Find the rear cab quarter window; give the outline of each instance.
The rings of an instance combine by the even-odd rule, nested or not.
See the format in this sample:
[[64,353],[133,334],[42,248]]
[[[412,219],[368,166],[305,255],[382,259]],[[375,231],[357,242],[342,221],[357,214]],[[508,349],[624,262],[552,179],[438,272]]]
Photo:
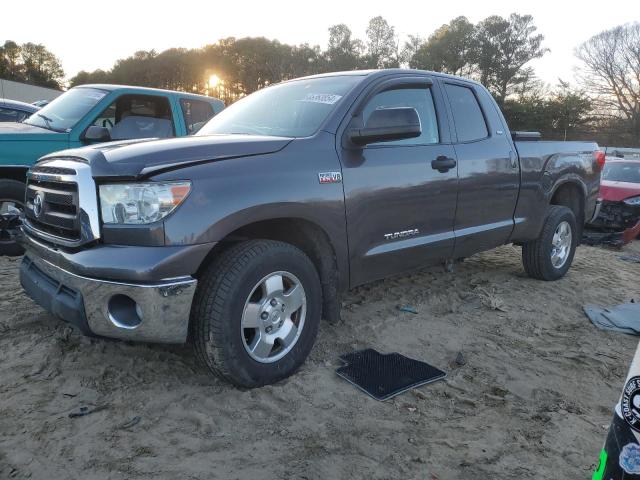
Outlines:
[[444,89],[448,98],[453,118],[454,127],[457,134],[457,141],[463,143],[476,141],[484,139],[489,136],[489,131],[484,113],[474,90],[471,86],[444,82]]
[[186,130],[188,135],[194,134],[210,119],[215,115],[215,113],[212,105],[205,101],[186,98],[181,98],[179,102],[184,120]]

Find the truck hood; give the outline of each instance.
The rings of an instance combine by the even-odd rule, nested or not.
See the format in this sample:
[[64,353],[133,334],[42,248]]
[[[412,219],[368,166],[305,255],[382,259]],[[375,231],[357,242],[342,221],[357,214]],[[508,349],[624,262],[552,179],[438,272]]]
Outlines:
[[67,136],[66,133],[57,132],[43,128],[24,123],[10,122],[0,122],[0,141],[6,141],[17,140],[21,141],[28,140],[51,140],[53,136]]
[[603,200],[615,202],[624,200],[631,197],[640,195],[640,184],[636,183],[612,181],[602,180],[600,188],[600,195]]
[[61,151],[44,157],[40,161],[58,157],[76,157],[88,161],[91,166],[94,178],[104,178],[141,179],[160,172],[177,169],[192,165],[228,159],[274,153],[284,148],[293,139],[280,137],[245,135],[211,135],[209,136],[195,136],[167,139],[146,139],[104,143],[91,146]]

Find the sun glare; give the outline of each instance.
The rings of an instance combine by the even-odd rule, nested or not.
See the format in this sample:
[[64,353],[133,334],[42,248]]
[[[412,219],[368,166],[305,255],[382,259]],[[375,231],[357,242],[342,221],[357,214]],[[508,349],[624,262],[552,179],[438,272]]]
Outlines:
[[214,88],[219,85],[219,84],[221,81],[219,77],[215,74],[211,74],[208,81],[209,88]]

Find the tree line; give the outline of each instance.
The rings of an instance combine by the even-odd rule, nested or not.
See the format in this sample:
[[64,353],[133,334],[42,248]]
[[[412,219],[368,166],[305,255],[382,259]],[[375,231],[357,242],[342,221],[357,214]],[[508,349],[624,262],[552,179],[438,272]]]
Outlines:
[[58,58],[42,44],[27,43],[20,45],[8,39],[0,48],[0,79],[11,80],[45,87],[58,89],[62,88],[64,75],[64,71]]
[[[118,60],[110,70],[82,71],[70,79],[69,86],[91,83],[119,83],[187,91],[217,96],[228,104],[265,86],[295,77],[332,71],[406,66],[458,75],[478,80],[488,88],[502,107],[511,129],[539,130],[548,138],[567,139],[595,139],[603,145],[637,146],[640,140],[640,23],[627,24],[599,33],[575,49],[582,66],[575,86],[559,78],[557,85],[548,86],[537,78],[530,62],[545,55],[549,51],[544,45],[544,36],[538,32],[532,16],[513,14],[507,17],[491,16],[475,24],[464,17],[457,17],[425,37],[411,35],[402,43],[397,32],[383,17],[377,16],[369,21],[364,39],[356,38],[346,24],[330,26],[327,48],[308,44],[291,45],[261,37],[229,38],[195,49],[173,48],[160,52],[153,50],[136,52],[130,57]],[[0,51],[0,78],[8,78],[6,71],[60,83],[63,73],[56,58],[40,45],[27,44],[19,46],[7,41]],[[33,61],[33,47],[42,47],[39,63]],[[220,82],[210,82],[212,75]]]

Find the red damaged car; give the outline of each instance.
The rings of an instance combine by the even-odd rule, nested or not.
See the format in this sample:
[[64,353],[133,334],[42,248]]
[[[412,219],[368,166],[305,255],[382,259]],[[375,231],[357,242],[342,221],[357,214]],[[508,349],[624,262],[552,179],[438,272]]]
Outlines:
[[[589,226],[591,230],[596,230],[606,237],[601,237],[593,243],[605,243],[617,245],[622,245],[630,242],[640,234],[640,161],[612,158],[607,158],[601,180],[600,195],[602,202],[599,213]],[[585,233],[587,237],[593,235],[597,237],[595,232]],[[585,238],[585,243],[590,243],[589,238]]]

